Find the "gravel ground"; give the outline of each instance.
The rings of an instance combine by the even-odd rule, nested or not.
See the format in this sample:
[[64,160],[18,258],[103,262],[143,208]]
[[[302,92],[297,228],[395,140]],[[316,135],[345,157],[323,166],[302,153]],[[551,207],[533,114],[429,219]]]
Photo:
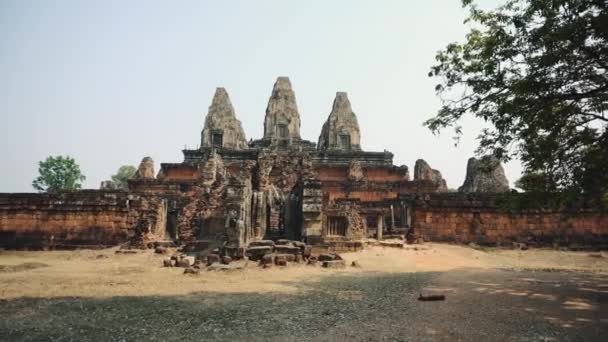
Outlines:
[[[427,251],[395,251],[375,250],[346,255],[347,259],[357,258],[364,267],[359,269],[350,268],[344,271],[331,271],[301,266],[284,269],[260,270],[255,268],[231,274],[204,272],[199,276],[181,275],[178,269],[168,270],[157,266],[135,267],[144,260],[159,261],[154,255],[120,257],[118,272],[110,273],[111,262],[103,263],[87,254],[27,254],[28,259],[45,262],[45,267],[0,274],[0,340],[17,341],[363,341],[605,341],[608,334],[608,276],[599,261],[582,254],[573,256],[580,267],[588,259],[594,270],[568,271],[556,269],[553,264],[540,263],[537,253],[529,263],[521,258],[514,262],[502,252],[479,252],[461,247],[434,245]],[[453,267],[437,268],[437,261],[451,256],[451,261],[472,256],[474,269],[455,261]],[[446,301],[422,302],[417,300],[419,292],[446,293]],[[22,260],[23,254],[0,255],[0,262]],[[76,265],[88,269],[98,266],[87,275],[69,273]],[[535,270],[526,266],[531,263],[548,266]],[[187,290],[185,294],[179,286],[182,282]],[[417,260],[432,260],[428,264]],[[513,268],[514,263],[525,267]]]

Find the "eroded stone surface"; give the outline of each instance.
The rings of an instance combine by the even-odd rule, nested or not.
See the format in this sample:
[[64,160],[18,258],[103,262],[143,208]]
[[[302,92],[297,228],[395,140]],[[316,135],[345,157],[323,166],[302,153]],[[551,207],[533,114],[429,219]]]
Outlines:
[[351,105],[346,92],[337,92],[333,103],[332,110],[327,120],[324,124],[318,142],[318,148],[321,150],[331,149],[348,151],[353,150],[361,150],[360,145],[360,130],[357,118],[351,107]]
[[264,139],[277,140],[281,140],[300,139],[300,117],[297,106],[295,95],[290,81],[288,77],[278,77],[273,87],[272,93],[268,102],[264,124]]
[[469,158],[467,165],[467,171],[464,183],[458,190],[460,192],[468,192],[495,193],[506,192],[510,190],[509,183],[505,175],[504,170],[500,162],[491,158],[482,158],[484,159]]
[[226,90],[220,87],[216,91],[206,116],[202,135],[201,146],[205,147],[209,147],[213,146],[234,149],[241,149],[247,147],[246,137],[240,121],[236,117],[235,111]]
[[147,156],[143,158],[139,165],[138,169],[135,174],[134,177],[136,179],[154,179],[155,177],[154,166],[154,162],[152,158]]
[[431,168],[429,164],[423,159],[418,159],[415,164],[414,175],[414,180],[426,180],[434,182],[438,185],[438,191],[447,191],[447,184],[445,180],[442,176],[440,171]]

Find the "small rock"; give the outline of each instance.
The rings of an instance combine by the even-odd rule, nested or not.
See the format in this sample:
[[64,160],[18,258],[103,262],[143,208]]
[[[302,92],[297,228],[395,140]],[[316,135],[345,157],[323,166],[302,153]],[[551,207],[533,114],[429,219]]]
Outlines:
[[184,256],[177,262],[177,266],[180,267],[184,267],[186,268],[191,266],[194,265],[195,259],[194,257],[190,256]]
[[260,240],[258,241],[250,242],[249,247],[257,247],[262,246],[273,247],[275,246],[275,242],[271,240]]
[[208,254],[207,257],[207,264],[208,266],[215,263],[219,263],[221,260],[220,256],[217,254]]
[[265,254],[260,261],[261,264],[264,265],[272,265],[274,262],[274,256],[271,254]]
[[361,265],[357,262],[359,261],[352,261],[351,265],[352,267],[361,268]]
[[175,260],[174,260],[170,258],[167,258],[163,260],[163,266],[166,267],[171,267],[175,266]]
[[287,259],[286,255],[280,254],[282,255],[276,255],[275,260],[275,264],[279,266],[286,266],[287,264]]
[[223,264],[227,265],[231,263],[232,262],[232,258],[228,256],[224,256],[221,258],[222,264]]
[[185,274],[199,274],[201,269],[193,267],[192,267],[185,268],[184,273]]
[[345,268],[346,266],[345,261],[343,260],[333,260],[331,261],[323,261],[322,263],[322,267],[329,268]]

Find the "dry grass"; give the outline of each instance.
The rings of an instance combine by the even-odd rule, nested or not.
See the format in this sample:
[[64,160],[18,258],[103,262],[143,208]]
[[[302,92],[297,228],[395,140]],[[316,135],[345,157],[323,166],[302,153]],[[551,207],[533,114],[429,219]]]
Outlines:
[[[355,259],[362,266],[336,270],[293,264],[285,268],[262,269],[249,262],[243,270],[210,272],[204,271],[199,275],[183,275],[183,268],[161,268],[163,256],[146,251],[135,254],[116,254],[114,249],[46,252],[0,252],[0,340],[163,340],[323,340],[496,340],[507,336],[512,339],[545,340],[567,336],[574,340],[582,336],[585,341],[608,332],[608,313],[604,309],[608,294],[608,254],[545,250],[479,250],[456,245],[426,244],[399,249],[375,247],[356,253],[342,254],[348,264]],[[449,299],[444,303],[422,304],[416,301],[417,294],[424,288],[445,291]]]
[[146,251],[135,254],[115,254],[115,249],[41,252],[23,252],[7,251],[0,253],[0,292],[0,298],[81,296],[88,297],[175,295],[197,292],[239,293],[248,292],[292,292],[297,290],[294,284],[305,280],[309,282],[319,281],[326,276],[340,274],[431,272],[439,272],[462,268],[510,268],[532,270],[570,270],[602,272],[608,270],[608,257],[590,257],[589,253],[546,250],[492,250],[485,252],[462,246],[435,244],[427,244],[420,246],[407,246],[403,249],[374,247],[357,253],[343,253],[348,265],[355,259],[364,267],[341,270],[329,270],[318,267],[292,264],[286,268],[261,269],[253,262],[246,263],[244,270],[225,272],[204,272],[199,276],[182,276],[183,268],[161,268],[163,256]]

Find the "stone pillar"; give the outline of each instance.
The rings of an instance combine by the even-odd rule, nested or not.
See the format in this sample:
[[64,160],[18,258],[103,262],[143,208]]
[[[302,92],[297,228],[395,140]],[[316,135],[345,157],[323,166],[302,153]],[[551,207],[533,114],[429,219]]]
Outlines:
[[380,213],[380,214],[377,215],[377,240],[381,240],[382,238],[384,222],[384,215]]
[[394,208],[392,204],[391,204],[390,208],[391,212],[391,227],[390,227],[392,231],[395,227],[395,223]]

